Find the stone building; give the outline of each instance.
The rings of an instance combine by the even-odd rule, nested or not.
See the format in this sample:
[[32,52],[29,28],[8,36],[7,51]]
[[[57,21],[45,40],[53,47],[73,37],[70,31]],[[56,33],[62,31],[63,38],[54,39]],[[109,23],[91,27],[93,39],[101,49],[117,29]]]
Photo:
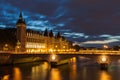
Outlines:
[[52,30],[48,31],[47,29],[43,32],[45,33],[40,33],[40,32],[27,29],[25,28],[27,28],[25,20],[23,18],[21,12],[18,20],[16,24],[17,34],[16,36],[17,40],[16,45],[17,43],[16,47],[16,51],[25,52],[30,52],[28,53],[32,52],[30,53],[37,52],[35,53],[40,52],[58,52],[67,51],[71,50],[71,47],[69,45],[69,41],[68,41],[62,36],[61,35],[59,32],[55,35],[54,35]]

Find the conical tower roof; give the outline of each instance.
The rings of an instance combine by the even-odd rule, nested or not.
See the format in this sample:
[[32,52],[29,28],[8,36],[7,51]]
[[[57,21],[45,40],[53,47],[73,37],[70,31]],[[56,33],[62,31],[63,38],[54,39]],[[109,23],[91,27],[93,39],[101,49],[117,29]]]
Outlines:
[[16,24],[17,24],[21,23],[26,24],[25,21],[22,16],[22,12],[20,12],[19,18]]

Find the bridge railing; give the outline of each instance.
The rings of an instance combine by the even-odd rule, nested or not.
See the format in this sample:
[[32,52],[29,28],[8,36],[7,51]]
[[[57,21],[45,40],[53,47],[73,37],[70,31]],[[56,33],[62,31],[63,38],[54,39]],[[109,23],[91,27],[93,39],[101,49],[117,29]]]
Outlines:
[[21,52],[7,51],[0,51],[0,54],[5,54],[3,53],[10,54],[107,54],[116,55],[120,55],[120,51],[110,50],[80,50],[77,52],[73,51],[75,52],[71,51],[57,52],[41,52],[35,53]]
[[114,55],[117,54],[115,55],[120,54],[120,51],[110,50],[80,50],[79,53],[82,54],[109,54]]

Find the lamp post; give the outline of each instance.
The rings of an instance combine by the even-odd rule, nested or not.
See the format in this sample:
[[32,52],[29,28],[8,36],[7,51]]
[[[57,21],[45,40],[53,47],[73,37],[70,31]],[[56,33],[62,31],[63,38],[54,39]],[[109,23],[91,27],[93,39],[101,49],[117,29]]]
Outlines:
[[18,40],[16,47],[16,52],[20,52],[21,44]]
[[59,46],[55,45],[55,50],[57,54],[58,51],[58,47]]
[[3,51],[8,51],[9,47],[8,49],[8,44],[5,44],[3,48]]
[[63,46],[63,50],[65,53],[66,49],[66,48],[67,47]]

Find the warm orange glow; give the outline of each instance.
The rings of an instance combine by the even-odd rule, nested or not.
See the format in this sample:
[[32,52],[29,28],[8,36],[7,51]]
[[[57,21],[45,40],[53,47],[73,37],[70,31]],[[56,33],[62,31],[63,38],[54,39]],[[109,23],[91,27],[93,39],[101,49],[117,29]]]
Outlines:
[[107,45],[103,45],[103,46],[105,49],[109,47]]
[[109,57],[104,55],[103,55],[99,57],[99,63],[109,63],[110,61],[109,62]]
[[51,58],[52,58],[53,62],[56,58],[56,55],[53,54]]
[[22,80],[21,73],[20,69],[16,67],[14,69],[14,75],[13,80]]
[[2,79],[3,80],[9,80],[9,75],[4,75]]
[[44,63],[43,68],[46,69],[50,68],[49,67],[49,63],[45,62]]
[[71,71],[70,72],[70,80],[75,80],[77,76],[77,66],[76,61],[76,57],[73,57],[72,59],[71,57],[70,68]]
[[31,75],[31,79],[29,80],[46,80],[46,78],[48,71],[49,67],[49,63],[45,62],[41,65],[33,66],[32,69]]
[[37,43],[27,42],[26,44],[26,48],[45,48],[45,44],[43,43]]
[[50,80],[61,80],[61,78],[60,71],[57,69],[52,69],[51,71]]
[[106,62],[107,60],[107,59],[104,55],[101,60],[102,62]]
[[57,48],[59,46],[56,45],[55,47]]
[[107,72],[103,71],[100,76],[100,80],[111,80],[111,78],[109,74]]
[[62,47],[65,48],[65,46]]
[[49,49],[49,52],[53,52],[53,49]]
[[76,57],[73,57],[72,59],[75,64],[76,61]]
[[59,61],[58,60],[58,56],[55,54],[51,54],[49,60],[55,62]]

